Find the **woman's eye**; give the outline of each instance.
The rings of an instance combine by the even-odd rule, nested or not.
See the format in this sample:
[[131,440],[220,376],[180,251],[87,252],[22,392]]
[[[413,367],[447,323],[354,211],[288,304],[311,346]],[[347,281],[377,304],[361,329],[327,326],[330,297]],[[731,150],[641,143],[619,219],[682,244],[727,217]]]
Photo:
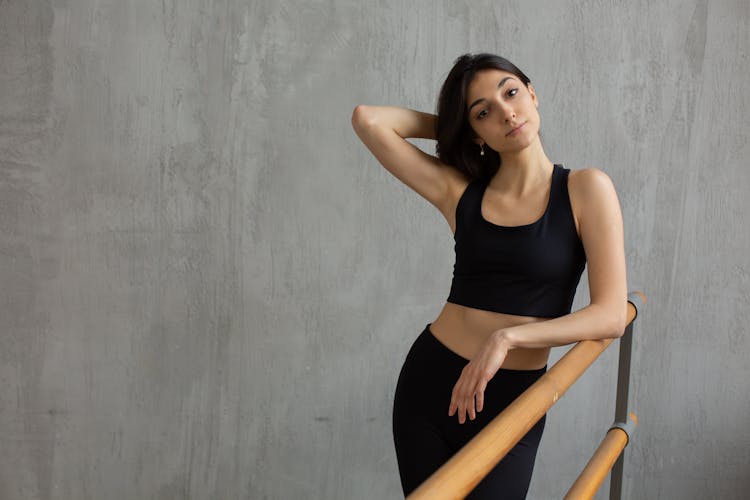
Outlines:
[[477,115],[477,119],[482,119],[485,115],[486,117],[487,110],[483,110]]
[[508,93],[508,95],[512,96],[517,94],[518,90],[519,89],[513,88],[515,89],[511,89]]

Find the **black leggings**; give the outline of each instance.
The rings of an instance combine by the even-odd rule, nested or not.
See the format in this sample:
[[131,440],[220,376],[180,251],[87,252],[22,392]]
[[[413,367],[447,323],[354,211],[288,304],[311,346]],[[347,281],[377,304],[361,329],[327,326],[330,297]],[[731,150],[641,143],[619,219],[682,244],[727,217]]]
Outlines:
[[[477,413],[475,420],[466,419],[465,424],[459,424],[457,414],[449,418],[448,411],[453,388],[468,361],[442,344],[432,333],[428,325],[415,341],[407,355],[399,376],[394,399],[393,416],[393,433],[403,493],[407,496],[462,447],[498,414],[546,372],[546,367],[536,370],[510,370],[501,368],[489,382],[485,390],[485,401],[483,410]],[[538,446],[543,432],[546,416],[544,416],[475,488],[467,498],[474,499],[524,499],[528,490]]]

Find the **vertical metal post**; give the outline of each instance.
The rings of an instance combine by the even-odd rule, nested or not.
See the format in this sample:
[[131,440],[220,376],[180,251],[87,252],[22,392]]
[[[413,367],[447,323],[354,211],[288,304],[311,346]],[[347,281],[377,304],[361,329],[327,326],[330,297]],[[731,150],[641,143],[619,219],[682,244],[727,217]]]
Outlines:
[[[615,414],[615,423],[620,423],[627,422],[628,416],[629,385],[632,343],[633,321],[626,328],[624,333],[620,340],[617,390]],[[610,500],[620,500],[622,492],[623,460],[624,460],[625,450],[620,454],[611,471],[610,486]]]
[[[626,328],[623,335],[620,339],[617,389],[615,415],[615,424],[628,422],[629,387],[633,330],[635,322],[635,318]],[[623,466],[625,450],[620,454],[612,469],[610,479],[610,500],[620,500],[622,493]],[[636,315],[643,305],[642,297],[636,293],[630,293],[627,300],[634,305],[636,309]]]

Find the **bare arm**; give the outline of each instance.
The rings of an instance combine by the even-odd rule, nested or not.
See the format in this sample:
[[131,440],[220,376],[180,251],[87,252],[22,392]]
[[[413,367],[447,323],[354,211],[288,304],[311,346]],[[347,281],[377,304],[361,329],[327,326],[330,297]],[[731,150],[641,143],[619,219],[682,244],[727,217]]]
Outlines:
[[505,329],[500,334],[507,343],[508,348],[537,348],[559,346],[586,339],[618,338],[622,335],[625,327],[627,311],[627,292],[622,215],[614,186],[606,174],[596,169],[587,169],[576,172],[575,182],[569,183],[571,199],[578,207],[581,236],[586,253],[590,294],[590,303],[586,307],[567,315],[546,321],[522,325]]
[[362,125],[377,125],[390,128],[401,138],[413,138],[436,139],[436,116],[434,115],[406,108],[391,106],[378,106],[360,105],[355,108],[352,118],[353,125],[359,136]]
[[627,310],[627,291],[622,217],[615,189],[607,175],[597,169],[587,169],[570,173],[568,186],[574,210],[578,215],[581,236],[587,259],[590,295],[590,304],[578,311],[553,319],[510,327],[493,332],[478,354],[467,364],[454,388],[449,409],[449,417],[458,412],[459,423],[464,423],[466,416],[473,421],[477,411],[481,411],[484,403],[484,392],[488,382],[502,365],[508,351],[515,348],[542,348],[563,345],[578,341],[621,337],[625,327]]
[[453,181],[463,176],[459,171],[442,163],[437,157],[426,153],[406,140],[409,137],[414,138],[435,139],[436,115],[398,107],[359,105],[354,110],[352,117],[352,126],[360,139],[383,166],[393,175],[438,208],[447,218],[450,211],[452,190],[456,183]]

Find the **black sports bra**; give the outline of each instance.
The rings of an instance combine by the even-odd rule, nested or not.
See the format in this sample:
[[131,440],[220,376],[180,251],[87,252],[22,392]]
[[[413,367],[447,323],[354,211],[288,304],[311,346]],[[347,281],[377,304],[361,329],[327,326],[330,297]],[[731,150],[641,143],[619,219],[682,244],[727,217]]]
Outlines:
[[530,224],[519,226],[499,226],[484,219],[481,212],[481,202],[489,181],[475,180],[470,182],[459,200],[456,210],[455,259],[452,284],[447,301],[473,308],[515,315],[542,317],[557,317],[570,313],[575,292],[586,262],[584,248],[577,234],[567,187],[567,181],[570,170],[556,164],[553,170],[548,206],[541,218]]

